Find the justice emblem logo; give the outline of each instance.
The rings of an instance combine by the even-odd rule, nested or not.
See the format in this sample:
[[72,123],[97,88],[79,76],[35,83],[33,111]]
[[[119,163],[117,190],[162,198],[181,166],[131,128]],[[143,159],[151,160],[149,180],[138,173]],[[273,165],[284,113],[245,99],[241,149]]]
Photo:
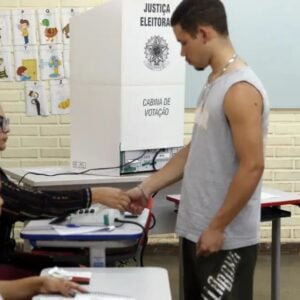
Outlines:
[[169,49],[168,45],[165,39],[160,36],[152,36],[147,42],[144,49],[145,57],[146,59],[144,63],[145,63],[146,67],[152,70],[156,71],[160,71],[167,67],[169,63],[168,61]]

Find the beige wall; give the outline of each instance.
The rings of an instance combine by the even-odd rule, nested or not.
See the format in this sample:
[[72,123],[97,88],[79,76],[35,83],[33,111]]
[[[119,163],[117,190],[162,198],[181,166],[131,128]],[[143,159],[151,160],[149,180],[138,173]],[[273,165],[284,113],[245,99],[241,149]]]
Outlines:
[[[70,121],[69,116],[25,117],[24,83],[8,83],[0,82],[0,101],[11,120],[11,131],[7,150],[1,154],[0,165],[5,167],[49,165],[69,165],[70,147],[69,125]],[[300,110],[273,110],[271,113],[269,134],[266,152],[266,169],[264,175],[264,181],[266,185],[289,191],[300,192]],[[98,0],[0,0],[0,9],[60,7],[93,7],[105,1]],[[282,242],[300,242],[300,210],[294,206],[289,208],[292,212],[293,217],[282,221]],[[190,139],[193,123],[193,109],[187,109],[185,116],[185,143]],[[262,226],[262,242],[270,241],[270,224],[265,222]]]

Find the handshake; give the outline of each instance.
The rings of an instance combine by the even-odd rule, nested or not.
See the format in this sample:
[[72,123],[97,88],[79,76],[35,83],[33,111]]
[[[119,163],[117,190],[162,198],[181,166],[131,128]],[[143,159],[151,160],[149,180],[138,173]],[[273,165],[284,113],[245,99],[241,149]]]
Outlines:
[[91,188],[91,192],[92,196],[91,204],[100,203],[111,208],[117,209],[121,211],[128,211],[134,214],[140,214],[147,205],[149,199],[151,195],[147,193],[141,184],[137,186],[126,191],[124,191],[118,188],[104,187],[99,187]]

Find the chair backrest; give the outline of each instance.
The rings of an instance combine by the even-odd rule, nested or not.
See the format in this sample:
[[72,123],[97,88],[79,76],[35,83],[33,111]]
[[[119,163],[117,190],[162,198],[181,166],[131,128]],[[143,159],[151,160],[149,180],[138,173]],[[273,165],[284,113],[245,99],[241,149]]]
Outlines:
[[39,274],[40,273],[33,270],[28,269],[24,269],[20,267],[9,264],[0,264],[0,280],[13,280],[31,276],[38,276]]

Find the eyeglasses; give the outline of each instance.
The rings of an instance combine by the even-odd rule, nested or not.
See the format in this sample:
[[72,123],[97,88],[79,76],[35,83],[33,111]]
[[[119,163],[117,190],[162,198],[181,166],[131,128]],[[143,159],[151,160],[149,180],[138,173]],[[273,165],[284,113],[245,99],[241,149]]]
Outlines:
[[0,128],[1,132],[6,133],[10,131],[9,122],[10,124],[9,120],[10,119],[2,116],[0,116]]

